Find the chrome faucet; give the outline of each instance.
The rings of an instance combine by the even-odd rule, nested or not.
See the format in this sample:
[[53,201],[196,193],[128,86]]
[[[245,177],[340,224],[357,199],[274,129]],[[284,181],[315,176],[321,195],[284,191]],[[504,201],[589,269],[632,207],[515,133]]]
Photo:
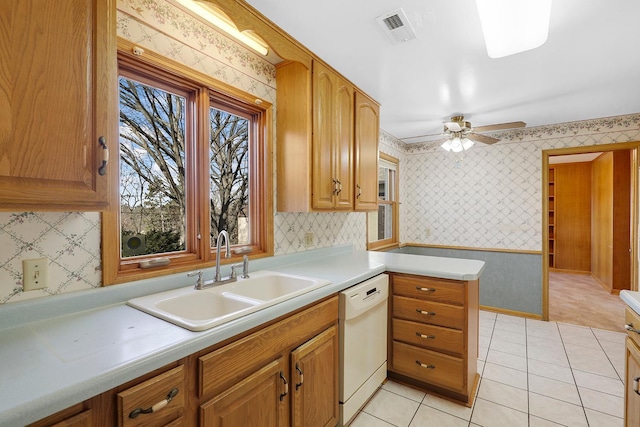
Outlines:
[[[231,258],[230,243],[228,234],[225,230],[221,230],[217,236],[216,249],[216,269],[214,279],[214,283],[222,282],[220,271],[220,259],[221,243],[221,239],[224,238],[226,246],[225,258]],[[230,281],[231,277],[224,281]]]
[[[228,234],[225,230],[221,230],[217,237],[216,248],[216,267],[214,280],[207,281],[203,281],[203,273],[199,271],[192,272],[187,274],[188,277],[193,277],[197,276],[197,281],[195,287],[195,289],[199,290],[225,283],[233,282],[237,281],[235,269],[240,264],[231,266],[231,273],[229,277],[222,279],[220,271],[220,256],[222,239],[224,239],[226,246],[225,258],[231,258],[230,243]],[[243,259],[243,275],[240,277],[247,278],[248,276],[248,257],[245,255]]]

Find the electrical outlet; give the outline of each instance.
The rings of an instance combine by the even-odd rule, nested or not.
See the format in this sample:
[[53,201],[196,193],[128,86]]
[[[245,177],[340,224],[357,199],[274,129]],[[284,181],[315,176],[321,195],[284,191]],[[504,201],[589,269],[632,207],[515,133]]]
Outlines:
[[306,233],[305,234],[304,239],[305,247],[308,248],[314,245],[314,234],[310,232]]
[[39,258],[37,259],[31,259],[23,260],[23,290],[26,291],[41,289],[48,286],[48,258]]

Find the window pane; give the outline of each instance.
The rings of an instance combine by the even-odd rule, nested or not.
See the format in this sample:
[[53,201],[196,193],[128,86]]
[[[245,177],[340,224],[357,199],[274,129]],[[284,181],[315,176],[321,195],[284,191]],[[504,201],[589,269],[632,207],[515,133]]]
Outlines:
[[210,111],[210,157],[211,161],[210,170],[210,183],[211,227],[210,232],[211,246],[215,247],[218,231],[227,230],[231,243],[235,245],[250,244],[249,197],[249,129],[250,121],[246,118],[212,107]]
[[384,204],[380,204],[378,207],[377,240],[391,239],[393,236],[393,212],[392,205]]
[[395,201],[394,187],[395,189],[395,175],[396,171],[382,166],[379,169],[379,199],[387,201]]
[[122,257],[180,251],[185,250],[185,132],[186,98],[120,76],[119,80],[120,102],[120,204],[121,217]]

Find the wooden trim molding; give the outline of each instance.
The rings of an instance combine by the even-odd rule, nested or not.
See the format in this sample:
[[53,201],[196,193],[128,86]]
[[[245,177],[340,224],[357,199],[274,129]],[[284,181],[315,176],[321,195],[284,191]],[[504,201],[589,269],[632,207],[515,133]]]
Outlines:
[[541,255],[543,251],[521,250],[512,249],[492,248],[463,247],[459,246],[437,245],[414,243],[401,243],[398,247],[419,247],[441,249],[467,250],[471,251],[492,252],[512,253],[521,254],[526,254]]
[[[571,147],[556,149],[542,150],[542,208],[541,212],[542,220],[542,320],[549,320],[549,247],[547,243],[549,238],[549,220],[548,216],[549,206],[549,156],[577,154],[623,150],[632,150],[631,185],[631,224],[630,237],[633,244],[632,250],[637,250],[637,244],[638,202],[638,160],[637,151],[640,146],[640,140],[631,142],[607,144],[588,146]],[[632,290],[638,290],[638,257],[634,253],[632,257]]]
[[493,312],[495,313],[508,315],[520,317],[528,318],[536,320],[542,320],[542,316],[538,314],[531,313],[511,310],[501,308],[479,305],[480,310]]

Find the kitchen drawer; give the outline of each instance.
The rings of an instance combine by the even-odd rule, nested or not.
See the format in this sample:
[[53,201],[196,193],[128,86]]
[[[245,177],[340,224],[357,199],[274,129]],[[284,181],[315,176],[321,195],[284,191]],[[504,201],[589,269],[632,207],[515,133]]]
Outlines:
[[464,333],[460,330],[398,319],[393,318],[392,321],[392,327],[393,339],[399,341],[429,349],[451,353],[461,356],[464,351]]
[[392,282],[393,294],[439,302],[444,302],[459,305],[464,305],[465,299],[465,282],[419,276],[410,276],[398,274],[392,275]]
[[464,363],[463,359],[451,356],[395,341],[393,343],[392,364],[392,368],[397,372],[426,383],[442,387],[457,392],[465,393],[464,368]]
[[[142,383],[117,394],[118,414],[118,427],[124,427],[143,426],[148,427],[157,426],[176,425],[172,423],[182,416],[184,409],[186,391],[184,370],[183,366],[179,366]],[[135,415],[137,409],[145,410],[154,407],[154,411],[150,413],[139,413]],[[172,399],[167,397],[173,393]]]
[[[640,317],[635,311],[628,307],[625,307],[625,324],[630,326],[636,330],[640,331]],[[640,346],[640,333],[632,331],[627,330],[627,334],[636,344],[636,345]]]
[[393,310],[392,317],[397,318],[453,328],[463,330],[465,325],[465,309],[464,307],[410,298],[399,296],[393,296]]

